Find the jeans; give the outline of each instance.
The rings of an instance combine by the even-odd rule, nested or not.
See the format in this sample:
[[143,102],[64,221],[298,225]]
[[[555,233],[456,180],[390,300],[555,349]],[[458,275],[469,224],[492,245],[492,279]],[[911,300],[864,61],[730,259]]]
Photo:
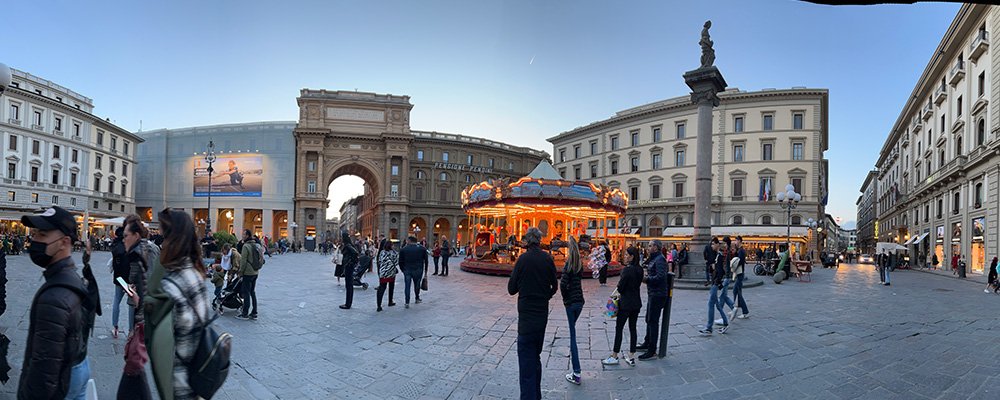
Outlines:
[[395,275],[392,281],[387,282],[383,283],[380,282],[379,286],[377,290],[377,307],[380,308],[382,307],[382,300],[387,288],[389,293],[388,296],[388,302],[390,305],[394,304],[393,299],[394,295]]
[[[729,325],[729,320],[723,308],[723,302],[720,301],[718,292],[720,287],[714,284],[710,287],[710,296],[708,306],[708,321],[705,329],[711,330],[713,326],[715,318],[715,311],[718,310],[723,320],[723,325]],[[725,291],[723,291],[723,295],[725,295]]]
[[438,274],[439,262],[440,258],[439,256],[435,256],[434,258],[433,256],[434,268],[435,268],[434,273],[436,275]]
[[710,264],[706,264],[705,273],[705,280],[706,282],[710,282],[711,280],[711,271],[712,265]]
[[727,306],[731,309],[735,309],[735,302],[728,297],[728,289],[731,281],[728,277],[723,280],[723,285],[721,289],[721,294],[719,295],[719,299],[720,309],[723,306]]
[[884,283],[889,284],[890,282],[890,274],[891,268],[887,267],[885,268],[884,269]]
[[517,349],[519,368],[520,400],[541,400],[541,381],[542,367],[540,357],[542,351],[544,340],[544,331],[528,334],[519,334],[517,340]]
[[441,264],[442,270],[442,274],[446,276],[449,272],[449,268],[448,263],[450,256],[451,255],[447,256],[442,256]]
[[627,311],[619,310],[616,319],[616,326],[613,352],[618,354],[621,350],[621,346],[623,338],[623,331],[626,324],[628,325],[630,333],[630,353],[635,353],[637,345],[637,332],[636,327],[639,311],[640,310],[631,310]]
[[647,330],[645,343],[647,346],[647,353],[656,353],[660,330],[659,325],[662,312],[666,304],[666,295],[649,295],[646,317]]
[[[256,275],[244,275],[242,282],[242,295],[244,301],[242,311],[242,315],[247,316],[255,316],[258,312],[256,292],[256,283],[258,276]],[[253,314],[249,313],[252,300]]]
[[737,276],[735,285],[733,291],[733,295],[736,300],[738,305],[741,309],[744,315],[750,314],[743,294],[743,283],[745,279],[744,274],[738,274]]
[[411,284],[413,291],[416,300],[420,300],[419,294],[421,278],[422,278],[422,271],[418,270],[404,270],[405,294],[405,303],[408,304],[410,303],[410,298]]
[[581,374],[581,368],[579,358],[579,352],[577,344],[575,325],[581,314],[583,307],[583,303],[574,303],[566,307],[567,316],[569,325],[570,339],[571,360],[573,372],[577,374]]
[[886,279],[885,268],[880,266],[876,269],[878,269],[880,277],[880,281],[881,283],[885,283]]
[[91,377],[91,373],[89,365],[89,359],[85,359],[84,361],[72,367],[68,390],[65,399],[70,400],[86,400],[86,393],[87,383]]
[[[119,323],[120,305],[125,295],[124,289],[119,285],[115,283],[115,293],[113,305],[112,316],[112,323],[114,327],[119,327]],[[129,331],[134,325],[134,313],[129,310]],[[129,306],[130,310],[133,307]]]

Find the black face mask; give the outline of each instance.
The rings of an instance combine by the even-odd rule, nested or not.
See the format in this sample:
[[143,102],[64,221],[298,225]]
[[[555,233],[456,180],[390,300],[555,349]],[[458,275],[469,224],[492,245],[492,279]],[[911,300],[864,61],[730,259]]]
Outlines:
[[44,268],[48,266],[51,262],[53,257],[46,253],[48,243],[31,240],[29,249],[28,250],[30,258],[34,264]]

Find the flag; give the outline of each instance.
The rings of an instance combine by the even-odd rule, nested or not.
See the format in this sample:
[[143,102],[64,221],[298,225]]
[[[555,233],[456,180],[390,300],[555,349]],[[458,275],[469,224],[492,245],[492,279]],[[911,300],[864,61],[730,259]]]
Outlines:
[[765,186],[763,181],[762,180],[759,190],[758,201],[765,201]]
[[771,179],[767,179],[766,181],[765,194],[765,201],[769,201],[770,199],[770,194],[771,190],[770,185]]

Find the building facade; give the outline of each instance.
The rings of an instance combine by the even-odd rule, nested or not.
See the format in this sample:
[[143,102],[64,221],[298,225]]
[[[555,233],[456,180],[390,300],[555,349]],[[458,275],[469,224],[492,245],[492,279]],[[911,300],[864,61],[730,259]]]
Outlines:
[[875,166],[878,176],[876,224],[877,240],[896,242],[909,247],[912,263],[947,265],[953,256],[966,258],[970,273],[982,274],[990,259],[998,254],[998,226],[1000,175],[1000,141],[997,134],[1000,129],[1000,54],[990,49],[990,33],[1000,29],[1000,10],[996,6],[967,4],[962,6],[925,68],[887,137]]
[[878,237],[876,217],[877,211],[877,197],[876,193],[878,185],[877,175],[877,171],[869,171],[861,187],[861,195],[856,203],[857,207],[857,238],[859,253],[873,255],[874,254]]
[[[419,238],[445,237],[460,243],[468,241],[461,231],[468,228],[468,222],[461,208],[460,192],[465,186],[488,179],[521,177],[527,174],[542,160],[549,157],[545,152],[476,137],[427,131],[411,131],[409,124],[412,105],[409,96],[346,91],[332,91],[303,89],[298,99],[300,118],[295,130],[296,148],[295,219],[307,234],[324,238],[334,234],[334,227],[326,226],[325,219],[329,186],[334,179],[344,175],[355,175],[366,181],[365,190],[356,213],[360,230],[355,232],[365,236],[382,234],[397,239],[413,233]],[[351,221],[342,215],[342,225]]]
[[[804,225],[809,218],[819,222],[824,214],[828,167],[824,154],[828,146],[828,91],[824,89],[793,88],[752,92],[731,89],[719,94],[720,104],[713,110],[712,192],[711,203],[713,234],[745,232],[744,236],[755,236],[757,242],[784,241],[789,222],[797,246],[816,243],[810,239],[814,233]],[[689,238],[693,233],[697,109],[688,95],[653,103],[618,112],[613,117],[562,133],[547,140],[553,145],[556,168],[565,179],[586,180],[620,188],[629,195],[629,211],[624,221],[625,230],[649,237]],[[802,198],[788,222],[787,212],[781,208],[774,195],[791,183]]]
[[[156,222],[158,212],[168,207],[184,210],[194,218],[199,234],[204,234],[206,230],[230,232],[240,237],[244,229],[249,229],[257,235],[274,239],[291,236],[295,231],[290,214],[293,209],[293,186],[295,179],[295,143],[293,133],[295,122],[255,122],[249,123],[148,131],[139,133],[146,141],[140,149],[137,159],[137,208],[141,217],[147,221]],[[212,173],[208,174],[206,158],[211,141],[214,145],[215,160]]]
[[136,164],[135,153],[142,139],[105,119],[93,115],[93,100],[60,85],[22,71],[12,69],[13,79],[11,87],[0,96],[0,127],[5,165],[3,187],[6,193],[0,210],[0,232],[23,233],[25,228],[19,222],[21,215],[54,205],[61,206],[77,216],[83,233],[101,236],[107,233],[104,225],[97,223],[100,219],[124,216],[135,211],[133,176]]

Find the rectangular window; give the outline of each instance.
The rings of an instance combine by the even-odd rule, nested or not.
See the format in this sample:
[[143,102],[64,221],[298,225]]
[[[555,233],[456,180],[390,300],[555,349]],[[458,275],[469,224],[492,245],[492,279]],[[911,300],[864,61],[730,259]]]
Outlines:
[[681,123],[676,125],[676,138],[679,139],[684,139],[686,136],[686,125],[683,123]]
[[565,162],[566,158],[566,156],[565,149],[560,149],[559,152],[559,161],[560,163]]
[[70,202],[73,207],[77,206],[77,202],[75,197],[72,197]]
[[802,184],[802,178],[792,178],[791,180],[793,185],[795,193],[801,194],[803,193]]
[[33,113],[33,124],[37,126],[41,126],[42,124],[42,112],[39,110],[34,110]]
[[653,141],[656,142],[660,142],[662,139],[661,127],[655,127],[652,129],[653,133]]
[[639,145],[639,133],[638,131],[634,131],[632,132],[631,133],[631,146],[635,147]]
[[77,185],[77,173],[71,173],[70,180],[70,186],[72,187],[76,187]]
[[738,144],[733,146],[733,161],[736,162],[742,162],[744,159],[744,145],[742,144]]
[[679,198],[684,197],[684,183],[682,182],[675,182],[674,185],[675,186],[674,195],[675,198]]
[[114,183],[113,181],[109,179],[108,183],[107,192],[110,194],[114,194]]
[[10,135],[9,138],[8,145],[8,149],[16,151],[17,149],[17,136],[15,135]]
[[651,185],[651,198],[654,199],[659,199],[660,197],[660,185],[658,184],[655,184]]
[[96,209],[99,207],[99,202],[95,200],[93,203],[93,208]]
[[576,159],[580,158],[581,153],[580,151],[580,147],[581,146],[577,145],[575,146],[574,147],[574,159]]
[[8,162],[7,169],[7,179],[16,179],[16,163],[10,162]]
[[597,178],[598,172],[598,165],[596,164],[591,164],[590,167],[590,179]]
[[[96,176],[94,177],[94,181],[93,190],[95,191],[99,191],[100,187],[100,177]],[[96,203],[95,206],[96,207],[97,207]]]
[[53,148],[53,159],[60,159],[61,157],[61,149],[59,145],[54,145]]
[[[760,183],[761,193],[768,195],[769,199],[774,199],[776,191],[776,189],[773,184],[771,177],[760,177]],[[762,198],[759,200],[763,201],[764,199]]]
[[733,179],[733,185],[732,194],[734,198],[733,200],[737,201],[741,201],[744,195],[744,179]]
[[390,197],[398,197],[399,195],[399,185],[397,184],[391,184],[390,187]]
[[743,132],[744,130],[744,117],[742,116],[737,116],[735,117],[734,118],[734,132]]
[[562,179],[566,179],[566,169],[564,168],[560,168],[559,171],[558,171],[561,178]]
[[595,141],[593,141],[589,143],[590,149],[590,155],[596,155],[597,153],[597,142]]
[[448,197],[448,193],[447,188],[440,188],[439,191],[439,200],[442,201],[447,201]]
[[610,163],[610,170],[611,175],[617,175],[618,173],[618,160],[612,160]]
[[470,155],[467,155],[467,165],[473,165],[474,157],[472,154],[468,154]]
[[417,150],[417,160],[419,161],[423,161],[424,159],[424,151],[422,150]]
[[686,151],[684,150],[677,150],[675,153],[675,166],[680,167],[685,165],[685,155]]
[[127,196],[127,184],[123,182],[122,184],[121,182],[121,195],[123,196]]
[[38,194],[36,193],[32,193],[31,199],[32,197],[32,203],[38,203]]
[[109,168],[111,173],[115,173],[116,165],[117,164],[115,159],[114,158],[110,158],[109,161]]
[[79,137],[80,137],[80,125],[79,123],[75,123],[73,124],[74,132],[74,136]]
[[96,162],[95,164],[97,169],[101,169],[102,167],[102,157],[99,153],[97,156],[96,154]]
[[582,179],[581,172],[581,167],[579,166],[575,166],[574,169],[574,179],[578,180]]
[[493,158],[489,158],[488,160],[488,164],[487,164],[489,168],[493,168],[494,166],[494,160]]
[[763,116],[762,130],[766,131],[770,131],[773,130],[773,115],[767,114]]
[[310,161],[307,163],[308,167],[308,171],[315,171],[316,169],[316,161]]
[[940,127],[942,134],[946,131],[946,124],[945,115],[942,115],[940,121]]
[[442,161],[447,163],[448,161],[449,163],[449,153],[447,152],[443,152],[442,157]]
[[618,150],[619,146],[619,138],[617,135],[611,137],[611,150]]
[[631,157],[631,172],[638,172],[639,168],[639,157],[637,156],[635,157]]
[[802,160],[803,158],[804,147],[804,143],[798,142],[796,142],[792,144],[793,149],[792,158],[794,160]]
[[98,131],[97,134],[97,145],[103,145],[103,141],[104,133],[103,131]]
[[62,118],[60,117],[55,117],[54,120],[54,129],[57,131],[61,131],[62,129]]
[[8,201],[12,202],[15,201],[16,201],[16,193],[13,191],[8,191]]
[[979,75],[978,80],[978,97],[980,97],[984,95],[985,91],[985,71]]
[[71,161],[75,163],[78,162],[78,150],[74,149],[71,152]]
[[423,188],[424,187],[418,186],[414,188],[414,196],[416,200],[418,200],[422,201],[424,196],[423,195]]
[[310,193],[315,193],[317,188],[317,186],[316,181],[308,181],[307,186],[307,192]]
[[637,187],[630,187],[630,199],[628,200],[638,200],[639,194],[638,190],[640,189]]
[[963,112],[963,107],[962,96],[958,96],[957,99],[957,116],[961,116]]
[[39,172],[39,168],[35,166],[32,166],[30,170],[30,180],[33,182],[38,182],[39,177],[38,176]]
[[127,156],[129,155],[129,142],[127,141],[123,141],[123,154]]
[[773,160],[773,144],[769,143],[765,143],[762,147],[762,160],[767,161]]
[[32,145],[32,154],[35,155],[39,155],[40,153],[40,141],[37,140],[33,140]]
[[11,104],[10,109],[10,118],[16,120],[20,121],[19,108],[20,108],[18,104]]
[[56,185],[60,184],[60,171],[58,170],[54,170],[53,169],[51,179],[52,177],[51,183]]
[[398,176],[399,174],[399,166],[397,165],[392,165],[391,168],[391,175],[394,176]]
[[661,161],[662,155],[658,153],[659,154],[653,154],[652,157],[652,169],[656,170],[657,169],[661,168]]
[[111,149],[112,151],[116,151],[117,149],[117,137],[113,136],[111,138]]

